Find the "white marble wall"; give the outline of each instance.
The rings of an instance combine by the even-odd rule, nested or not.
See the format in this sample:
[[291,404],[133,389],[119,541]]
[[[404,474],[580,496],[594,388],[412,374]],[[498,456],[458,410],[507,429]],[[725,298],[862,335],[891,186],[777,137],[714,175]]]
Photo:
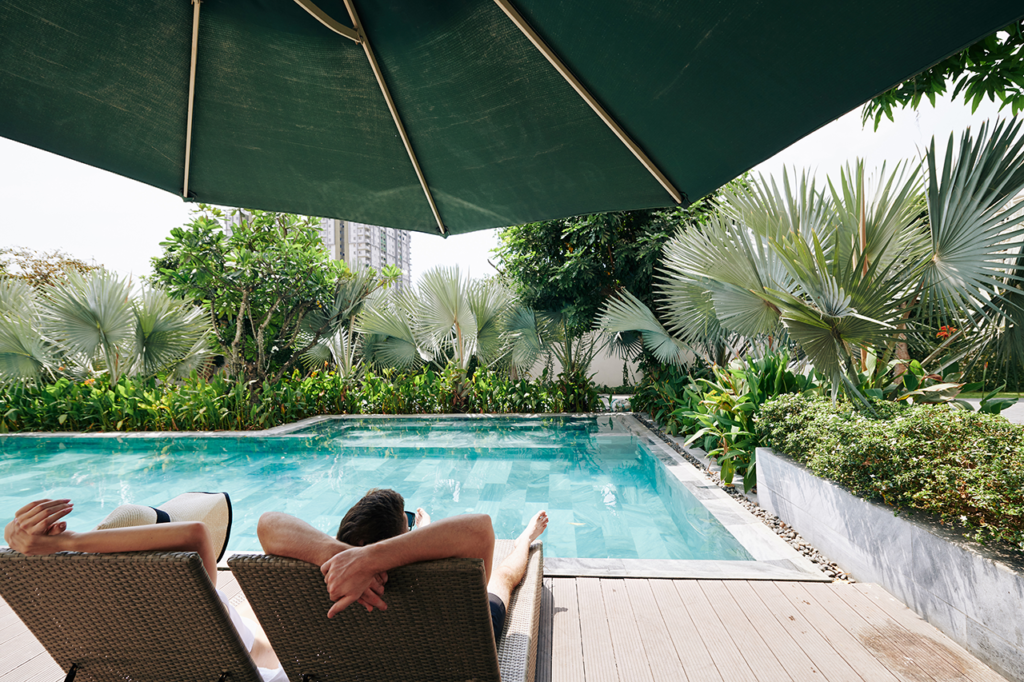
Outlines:
[[921,514],[894,514],[895,509],[857,498],[835,484],[819,478],[800,465],[765,448],[757,448],[758,494],[760,504],[792,527],[858,581],[878,583],[928,621],[991,666],[1014,681],[1024,682],[1024,558],[966,541]]

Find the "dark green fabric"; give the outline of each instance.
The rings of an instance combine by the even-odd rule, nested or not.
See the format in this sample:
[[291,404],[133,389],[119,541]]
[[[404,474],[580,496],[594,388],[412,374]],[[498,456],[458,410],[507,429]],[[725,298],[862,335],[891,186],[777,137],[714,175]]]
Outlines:
[[[646,0],[515,0],[516,7],[688,199],[698,198],[865,100],[1023,14],[1020,2],[985,0],[980,2],[867,0],[858,3]],[[595,211],[670,205],[671,198],[490,0],[356,0],[358,9],[447,228],[454,233]],[[199,201],[327,216],[437,233],[433,217],[361,47],[324,28],[291,0],[209,0],[202,5],[189,194]],[[0,134],[180,194],[183,173],[192,11],[189,0],[0,0]],[[339,22],[350,25],[342,0],[319,0],[318,5]]]

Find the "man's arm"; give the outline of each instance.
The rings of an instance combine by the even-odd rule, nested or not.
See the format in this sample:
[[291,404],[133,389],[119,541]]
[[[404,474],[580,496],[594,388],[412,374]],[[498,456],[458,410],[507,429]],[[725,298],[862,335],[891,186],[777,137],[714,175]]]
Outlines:
[[[355,547],[333,555],[321,566],[331,598],[335,603],[328,613],[328,617],[332,617],[363,597],[375,574],[415,562],[449,558],[478,558],[484,561],[486,581],[490,578],[494,544],[494,534],[490,517],[485,514],[473,514],[453,517],[433,522],[427,526],[365,547]],[[386,605],[378,596],[372,605],[385,610]]]
[[260,517],[257,529],[258,538],[265,553],[300,560],[320,566],[337,553],[350,549],[350,545],[343,543],[319,530],[302,520],[283,512],[267,512]]
[[[341,542],[317,529],[304,521],[288,514],[279,512],[267,512],[260,517],[257,530],[258,537],[265,553],[296,559],[321,566],[337,554],[353,549],[351,545]],[[360,594],[357,601],[370,611],[374,608],[386,608],[386,604],[380,599],[387,581],[386,571],[380,571],[373,575],[369,584]]]

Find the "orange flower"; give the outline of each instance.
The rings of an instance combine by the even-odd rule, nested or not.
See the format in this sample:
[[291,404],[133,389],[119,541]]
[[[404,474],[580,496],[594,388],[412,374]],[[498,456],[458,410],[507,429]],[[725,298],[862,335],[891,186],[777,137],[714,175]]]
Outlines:
[[950,326],[943,325],[937,333],[936,337],[942,340],[948,339],[951,335],[955,334],[958,330],[957,328]]

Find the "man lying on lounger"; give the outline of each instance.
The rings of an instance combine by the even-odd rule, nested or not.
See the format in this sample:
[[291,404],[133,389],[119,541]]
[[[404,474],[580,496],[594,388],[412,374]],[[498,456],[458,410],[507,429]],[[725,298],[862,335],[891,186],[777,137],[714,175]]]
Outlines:
[[485,514],[467,514],[431,522],[425,511],[418,509],[414,519],[416,531],[411,531],[402,496],[393,490],[371,490],[347,512],[340,525],[337,537],[333,538],[291,515],[277,512],[266,513],[259,520],[258,535],[265,553],[298,559],[321,566],[333,605],[327,615],[332,617],[356,601],[368,610],[388,608],[383,597],[388,570],[415,562],[449,558],[478,558],[483,559],[495,638],[500,636],[512,591],[522,579],[526,571],[530,544],[543,533],[548,523],[546,511],[538,512],[516,540],[513,550],[492,573],[495,537],[490,517]]

